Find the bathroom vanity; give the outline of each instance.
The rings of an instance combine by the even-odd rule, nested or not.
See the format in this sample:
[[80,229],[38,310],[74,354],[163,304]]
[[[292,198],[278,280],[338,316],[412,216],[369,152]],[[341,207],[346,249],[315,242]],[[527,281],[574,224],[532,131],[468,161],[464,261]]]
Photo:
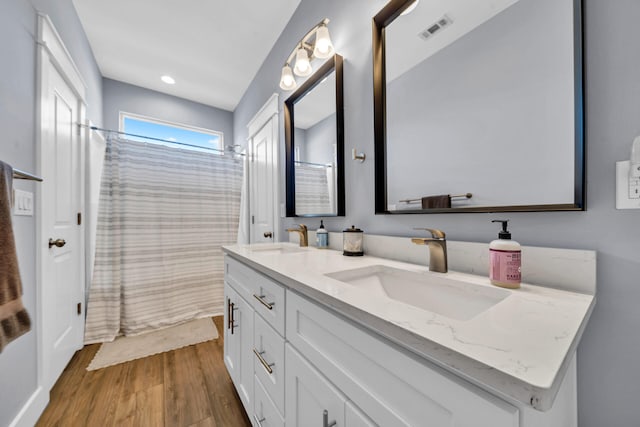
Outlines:
[[523,284],[519,291],[492,287],[486,277],[454,272],[445,274],[428,272],[427,267],[372,256],[344,257],[339,251],[302,248],[288,243],[225,246],[225,306],[224,361],[253,426],[420,426],[563,427],[576,425],[575,350],[595,302],[593,294]]

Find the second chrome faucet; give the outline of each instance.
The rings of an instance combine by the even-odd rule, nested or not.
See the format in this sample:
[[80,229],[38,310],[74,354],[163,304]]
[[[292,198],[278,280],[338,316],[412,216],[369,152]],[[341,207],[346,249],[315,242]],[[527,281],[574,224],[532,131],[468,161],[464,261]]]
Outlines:
[[420,245],[427,245],[429,249],[429,271],[435,272],[446,273],[448,270],[447,251],[446,242],[446,236],[444,232],[438,229],[422,228],[417,228],[414,230],[425,230],[431,233],[431,237],[421,238],[411,238],[412,243]]

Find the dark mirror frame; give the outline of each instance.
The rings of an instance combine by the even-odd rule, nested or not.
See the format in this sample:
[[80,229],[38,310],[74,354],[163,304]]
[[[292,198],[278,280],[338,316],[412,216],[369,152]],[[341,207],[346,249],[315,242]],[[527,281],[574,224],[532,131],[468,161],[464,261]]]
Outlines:
[[583,26],[582,0],[573,0],[574,6],[574,74],[575,135],[574,148],[575,153],[574,164],[574,203],[562,204],[466,207],[458,208],[389,211],[387,203],[387,170],[386,159],[387,143],[386,110],[385,28],[395,20],[415,0],[391,0],[373,17],[373,71],[374,93],[374,133],[375,175],[375,214],[404,214],[494,212],[558,211],[586,211],[586,189],[584,119],[583,54]]
[[336,111],[336,129],[337,173],[336,216],[345,216],[345,182],[344,127],[343,78],[343,57],[336,54],[330,58],[295,91],[284,103],[284,117],[286,152],[285,170],[286,176],[286,217],[329,217],[325,214],[296,215],[295,210],[295,161],[294,152],[295,142],[294,137],[295,131],[294,104],[319,84],[329,75],[335,71]]

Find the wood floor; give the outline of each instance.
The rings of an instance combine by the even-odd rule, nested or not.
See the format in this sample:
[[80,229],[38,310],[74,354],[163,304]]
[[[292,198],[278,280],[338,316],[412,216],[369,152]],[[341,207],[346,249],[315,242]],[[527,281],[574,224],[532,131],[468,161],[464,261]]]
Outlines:
[[99,348],[99,344],[86,346],[75,355],[52,390],[50,402],[36,426],[85,426],[89,427],[124,426],[218,427],[251,426],[223,362],[223,317],[213,318],[221,338],[207,342],[94,371],[85,370]]

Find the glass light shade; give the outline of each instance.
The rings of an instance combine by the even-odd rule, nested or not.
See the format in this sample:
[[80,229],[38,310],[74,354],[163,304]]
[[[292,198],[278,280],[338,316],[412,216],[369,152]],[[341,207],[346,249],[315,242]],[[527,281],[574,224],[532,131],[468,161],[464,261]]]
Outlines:
[[413,11],[417,6],[419,2],[419,0],[415,0],[412,4],[407,7],[401,14],[403,16],[407,15]]
[[316,33],[315,43],[314,48],[313,55],[318,58],[322,59],[330,57],[334,54],[334,47],[331,41],[328,29],[325,25],[321,25],[318,29]]
[[301,46],[296,53],[296,60],[295,64],[294,69],[295,74],[302,77],[309,76],[313,71],[310,63],[307,51]]
[[297,85],[291,68],[288,64],[285,64],[282,70],[280,84],[280,88],[284,90],[291,90],[295,89]]

